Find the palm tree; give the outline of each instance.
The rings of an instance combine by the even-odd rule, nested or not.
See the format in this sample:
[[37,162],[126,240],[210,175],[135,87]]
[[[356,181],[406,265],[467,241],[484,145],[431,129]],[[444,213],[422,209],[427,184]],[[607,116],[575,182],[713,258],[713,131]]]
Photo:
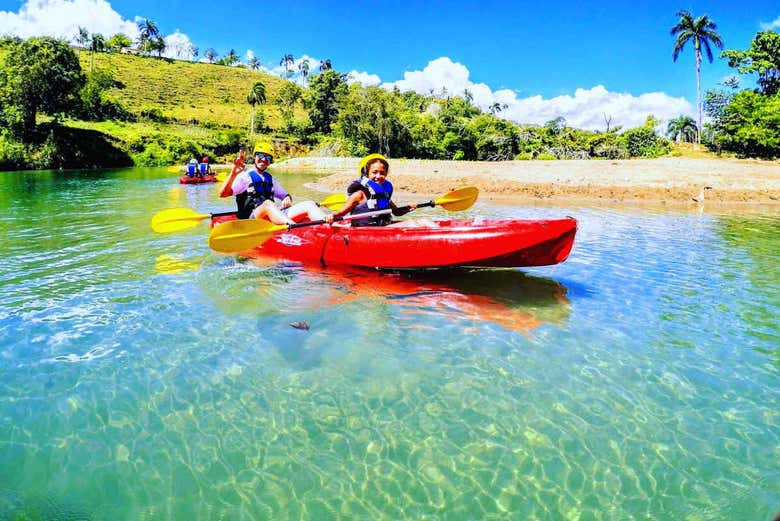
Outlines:
[[238,61],[238,56],[235,50],[236,49],[230,49],[228,53],[224,58],[224,64],[229,66],[232,65]]
[[498,102],[494,102],[489,108],[490,112],[494,115],[508,108],[508,104],[504,103],[502,104]]
[[249,64],[250,69],[254,70],[258,70],[260,66],[260,63],[256,56],[252,56],[252,57],[249,61],[248,66]]
[[75,39],[76,43],[82,48],[86,47],[86,46],[89,41],[89,35],[88,31],[85,27],[79,26],[78,29],[78,33]]
[[265,103],[266,99],[266,87],[261,81],[256,81],[247,94],[247,102],[252,106],[251,113],[250,134],[254,134],[255,124],[255,105]]
[[286,77],[290,77],[293,64],[294,64],[294,58],[292,54],[285,54],[280,61],[280,65],[284,65]]
[[305,84],[308,76],[310,68],[309,61],[308,59],[304,59],[299,63],[298,68],[299,70],[303,79],[303,83]]
[[466,101],[470,104],[473,102],[473,94],[467,87],[463,92],[463,96]]
[[137,23],[140,32],[140,36],[143,40],[147,40],[159,35],[159,30],[155,22],[149,19],[145,19]]
[[218,54],[213,48],[209,48],[205,51],[204,56],[208,62],[213,64]]
[[98,33],[94,33],[91,35],[90,52],[90,73],[93,69],[93,61],[95,53],[104,51],[106,47],[106,43],[105,39],[102,34]]
[[692,117],[680,115],[678,118],[670,120],[667,127],[667,137],[678,142],[693,142],[696,138],[698,134],[698,128],[695,121]]
[[702,46],[710,63],[714,60],[711,48],[711,43],[723,50],[723,43],[720,36],[716,31],[717,25],[705,15],[695,19],[689,11],[683,10],[676,13],[680,18],[678,22],[671,30],[671,36],[677,36],[673,51],[673,58],[675,62],[687,42],[692,40],[694,45],[697,82],[697,96],[698,118],[697,143],[701,141],[700,131],[702,127],[702,109],[700,72],[702,57]]
[[322,71],[328,70],[332,69],[331,59],[327,59],[323,61],[320,61],[319,70]]

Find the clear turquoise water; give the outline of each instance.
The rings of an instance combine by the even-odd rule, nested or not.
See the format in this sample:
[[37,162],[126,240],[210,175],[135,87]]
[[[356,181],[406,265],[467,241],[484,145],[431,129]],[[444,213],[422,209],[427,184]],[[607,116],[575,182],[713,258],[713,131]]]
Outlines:
[[[258,263],[210,253],[205,243],[207,225],[171,235],[155,235],[149,228],[149,217],[161,209],[180,205],[203,211],[227,208],[212,186],[181,186],[164,170],[0,173],[0,519],[152,519],[331,519],[770,520],[780,508],[780,214],[769,210],[741,215],[602,207],[540,208],[477,203],[466,215],[533,217],[576,216],[581,225],[571,258],[560,266],[519,271],[455,272],[418,275],[307,269],[288,264]],[[300,197],[321,197],[302,186],[308,177],[279,176]],[[304,320],[309,331],[289,326]]]

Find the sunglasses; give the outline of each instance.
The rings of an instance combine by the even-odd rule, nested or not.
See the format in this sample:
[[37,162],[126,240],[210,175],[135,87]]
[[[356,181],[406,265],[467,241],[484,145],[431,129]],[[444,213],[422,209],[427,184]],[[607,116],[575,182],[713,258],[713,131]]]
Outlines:
[[254,155],[255,159],[258,159],[263,160],[270,163],[273,162],[273,156],[272,156],[268,154],[260,153],[255,153]]

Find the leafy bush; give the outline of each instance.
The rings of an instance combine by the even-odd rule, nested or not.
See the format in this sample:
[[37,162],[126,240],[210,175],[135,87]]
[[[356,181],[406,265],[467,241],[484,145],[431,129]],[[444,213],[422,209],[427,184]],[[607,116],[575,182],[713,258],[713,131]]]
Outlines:
[[632,157],[643,157],[648,158],[657,157],[667,153],[670,149],[668,141],[658,136],[653,128],[644,126],[628,130],[620,136],[624,141],[629,155]]
[[145,108],[140,111],[139,116],[141,119],[154,122],[167,122],[168,118],[163,115],[161,110],[155,106],[151,108]]
[[0,136],[0,170],[12,170],[21,169],[26,166],[26,153],[23,144],[8,137],[3,132]]
[[533,158],[532,154],[531,154],[527,152],[523,152],[515,156],[515,160],[530,160]]
[[556,156],[546,153],[541,153],[535,158],[538,160],[557,160]]

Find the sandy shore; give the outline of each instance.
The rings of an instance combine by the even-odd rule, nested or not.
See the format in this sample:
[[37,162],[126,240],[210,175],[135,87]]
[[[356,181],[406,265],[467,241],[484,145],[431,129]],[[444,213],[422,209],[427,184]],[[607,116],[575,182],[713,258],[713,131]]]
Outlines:
[[[652,160],[584,161],[532,161],[476,162],[396,159],[391,161],[390,177],[397,191],[419,194],[437,194],[463,186],[474,185],[480,189],[481,197],[534,201],[571,200],[696,204],[692,198],[698,195],[704,185],[713,187],[705,193],[708,204],[725,204],[744,203],[764,205],[780,205],[780,161],[720,159],[661,158]],[[312,158],[292,158],[278,163],[274,167],[284,171],[328,174],[313,186],[325,191],[340,191],[357,176],[358,158]]]

